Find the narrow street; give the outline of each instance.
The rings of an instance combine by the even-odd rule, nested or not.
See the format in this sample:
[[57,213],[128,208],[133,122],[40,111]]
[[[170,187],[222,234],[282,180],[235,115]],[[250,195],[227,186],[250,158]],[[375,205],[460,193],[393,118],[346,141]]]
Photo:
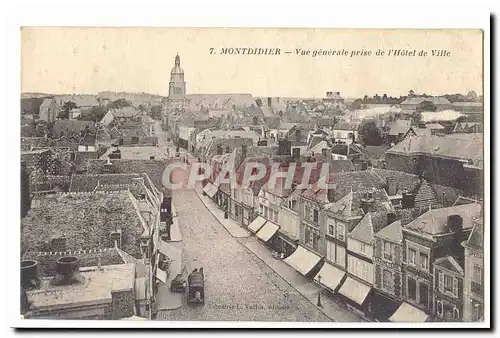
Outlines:
[[179,225],[183,236],[183,262],[189,271],[203,266],[205,275],[205,305],[192,306],[187,304],[186,299],[183,300],[183,306],[177,310],[160,311],[157,316],[157,320],[198,320],[227,321],[231,320],[244,321],[331,321],[329,319],[266,265],[251,253],[225,230],[217,220],[205,207],[193,190],[175,190],[174,195],[174,202],[177,208]]

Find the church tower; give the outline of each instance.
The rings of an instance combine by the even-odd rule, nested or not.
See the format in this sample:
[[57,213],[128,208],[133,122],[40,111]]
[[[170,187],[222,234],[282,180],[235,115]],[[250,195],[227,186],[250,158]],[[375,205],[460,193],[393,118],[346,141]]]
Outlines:
[[169,100],[184,100],[186,93],[186,84],[184,80],[184,72],[180,65],[180,58],[178,53],[175,58],[175,62],[174,66],[171,71],[169,86],[169,97],[168,95]]

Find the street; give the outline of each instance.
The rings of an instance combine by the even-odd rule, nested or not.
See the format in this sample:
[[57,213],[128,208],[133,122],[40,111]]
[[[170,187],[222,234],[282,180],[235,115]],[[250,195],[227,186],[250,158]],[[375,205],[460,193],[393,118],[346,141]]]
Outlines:
[[192,306],[187,304],[185,296],[181,308],[174,310],[158,311],[157,320],[193,320],[202,321],[206,320],[219,321],[330,321],[329,319],[266,265],[251,253],[225,230],[217,220],[205,207],[193,190],[176,190],[173,195],[174,203],[177,207],[178,219],[182,234],[183,262],[189,272],[196,268],[204,267],[205,277],[205,305]]

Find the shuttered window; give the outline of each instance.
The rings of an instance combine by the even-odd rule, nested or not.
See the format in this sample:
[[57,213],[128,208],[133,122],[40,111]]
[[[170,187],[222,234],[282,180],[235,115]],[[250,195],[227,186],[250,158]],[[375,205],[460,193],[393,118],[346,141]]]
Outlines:
[[453,278],[453,295],[456,297],[458,297],[458,278]]
[[442,272],[438,272],[439,286],[439,291],[444,292],[444,274]]

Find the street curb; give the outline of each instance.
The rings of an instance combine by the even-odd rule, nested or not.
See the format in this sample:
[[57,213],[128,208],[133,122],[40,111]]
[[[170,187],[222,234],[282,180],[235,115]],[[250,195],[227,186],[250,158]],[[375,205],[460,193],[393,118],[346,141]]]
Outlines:
[[251,234],[248,234],[248,236],[241,236],[241,237],[233,235],[222,223],[219,219],[218,216],[209,209],[206,204],[202,197],[194,187],[193,189],[197,196],[203,204],[207,210],[211,213],[220,225],[234,238],[238,239],[242,239],[251,237]]
[[284,278],[275,270],[263,259],[256,254],[250,249],[245,245],[243,243],[239,243],[254,256],[256,257],[272,270],[274,272],[284,281],[307,301],[313,305],[316,309],[320,310],[323,314],[334,322],[338,322],[334,318],[327,314],[322,308],[317,306],[314,302],[310,300],[302,293],[298,290],[288,281]]

